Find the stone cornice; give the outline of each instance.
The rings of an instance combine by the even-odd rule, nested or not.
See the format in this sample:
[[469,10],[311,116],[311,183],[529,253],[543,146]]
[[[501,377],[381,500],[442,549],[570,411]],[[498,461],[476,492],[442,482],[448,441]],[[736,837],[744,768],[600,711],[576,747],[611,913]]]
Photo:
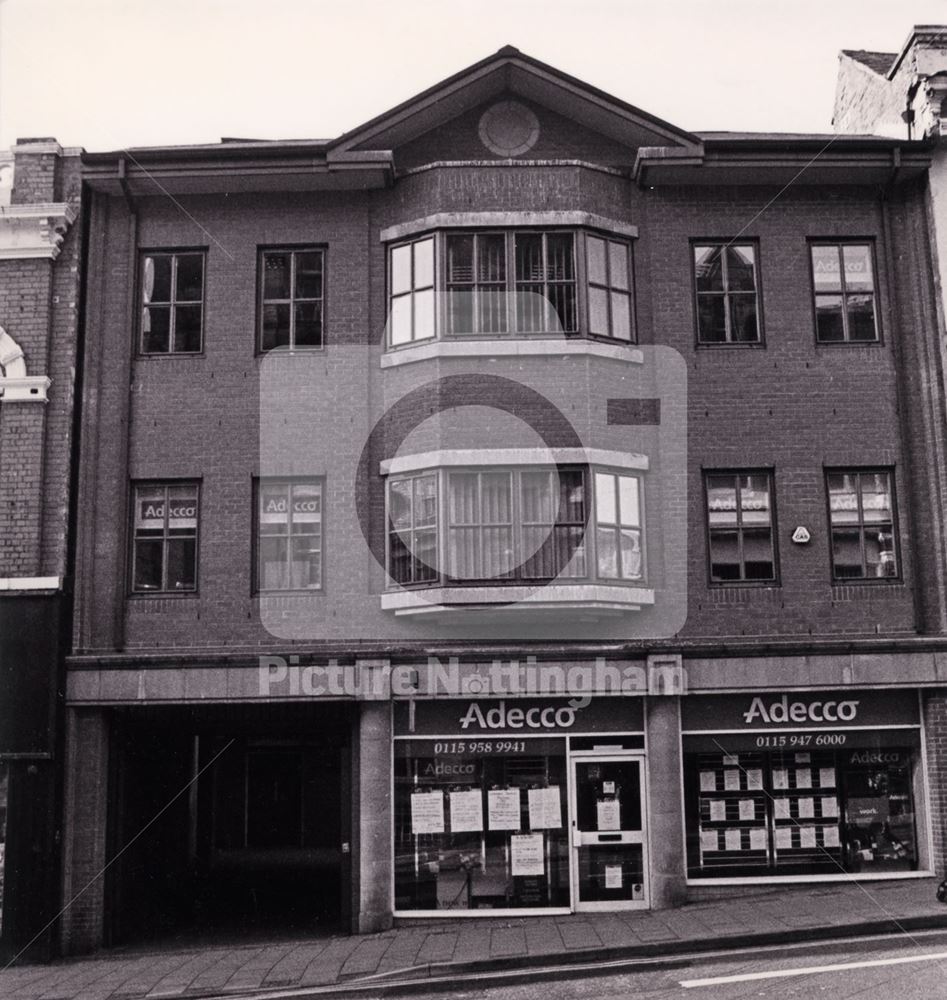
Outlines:
[[43,258],[54,259],[58,256],[66,232],[77,216],[77,209],[69,203],[39,203],[41,204],[0,206],[0,260],[11,259]]

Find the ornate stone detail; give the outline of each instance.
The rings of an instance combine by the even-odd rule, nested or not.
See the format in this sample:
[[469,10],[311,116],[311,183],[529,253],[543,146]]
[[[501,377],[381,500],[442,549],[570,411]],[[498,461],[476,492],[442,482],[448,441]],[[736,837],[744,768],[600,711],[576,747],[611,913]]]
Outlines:
[[59,254],[64,237],[77,214],[76,207],[66,203],[43,203],[39,204],[0,206],[0,259],[50,258],[55,259]]
[[0,326],[0,399],[3,403],[22,402],[47,402],[47,392],[51,382],[47,376],[31,376],[27,374],[23,351],[15,341]]
[[540,132],[540,126],[536,115],[526,106],[514,101],[502,101],[493,105],[484,112],[479,123],[479,132],[481,140],[487,148],[498,156],[509,157],[519,156],[533,148],[538,140]]

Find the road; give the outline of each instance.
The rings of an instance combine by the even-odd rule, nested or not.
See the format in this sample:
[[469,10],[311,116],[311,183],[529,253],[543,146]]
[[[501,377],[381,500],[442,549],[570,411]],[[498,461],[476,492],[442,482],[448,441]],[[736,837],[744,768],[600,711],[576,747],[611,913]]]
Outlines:
[[672,967],[616,968],[614,972],[604,972],[600,965],[594,974],[575,971],[563,972],[554,980],[541,973],[533,980],[493,985],[485,978],[458,983],[428,984],[424,990],[398,989],[396,996],[438,997],[444,1000],[621,1000],[643,997],[653,1000],[743,1000],[750,997],[771,1000],[805,1000],[824,996],[833,1000],[947,1000],[947,934],[939,931],[870,939],[837,944],[800,946],[745,954],[697,957]]

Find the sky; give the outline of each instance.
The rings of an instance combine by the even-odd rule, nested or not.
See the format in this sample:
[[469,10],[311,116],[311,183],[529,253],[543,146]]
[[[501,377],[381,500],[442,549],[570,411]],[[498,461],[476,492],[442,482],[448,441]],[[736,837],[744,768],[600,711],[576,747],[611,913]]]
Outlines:
[[947,0],[664,0],[462,0],[116,0],[0,0],[0,150],[21,136],[54,136],[64,145],[96,150],[216,141],[222,136],[257,138],[329,138],[346,131],[508,44],[688,130],[830,131],[838,52],[842,47],[898,51],[914,24],[947,24]]

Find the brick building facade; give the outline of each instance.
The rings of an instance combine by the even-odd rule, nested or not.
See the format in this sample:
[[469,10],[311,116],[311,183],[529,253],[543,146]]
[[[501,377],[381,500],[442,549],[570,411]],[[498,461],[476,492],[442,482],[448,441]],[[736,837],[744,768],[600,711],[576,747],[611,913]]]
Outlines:
[[69,578],[67,538],[70,507],[75,379],[78,354],[80,235],[78,223],[81,181],[78,150],[64,150],[52,139],[23,139],[7,155],[0,156],[0,675],[3,687],[3,710],[0,716],[0,836],[3,855],[0,876],[0,952],[7,957],[27,949],[33,955],[49,955],[55,946],[50,926],[58,907],[63,659],[69,640]]
[[333,142],[238,142],[84,156],[89,228],[74,650],[67,673],[65,899],[93,883],[63,917],[63,947],[74,952],[154,930],[260,920],[374,931],[401,917],[661,907],[774,879],[928,877],[944,864],[944,812],[931,780],[942,762],[944,589],[943,384],[928,377],[939,328],[926,228],[928,145],[899,139],[852,137],[801,136],[688,133],[508,48]]

